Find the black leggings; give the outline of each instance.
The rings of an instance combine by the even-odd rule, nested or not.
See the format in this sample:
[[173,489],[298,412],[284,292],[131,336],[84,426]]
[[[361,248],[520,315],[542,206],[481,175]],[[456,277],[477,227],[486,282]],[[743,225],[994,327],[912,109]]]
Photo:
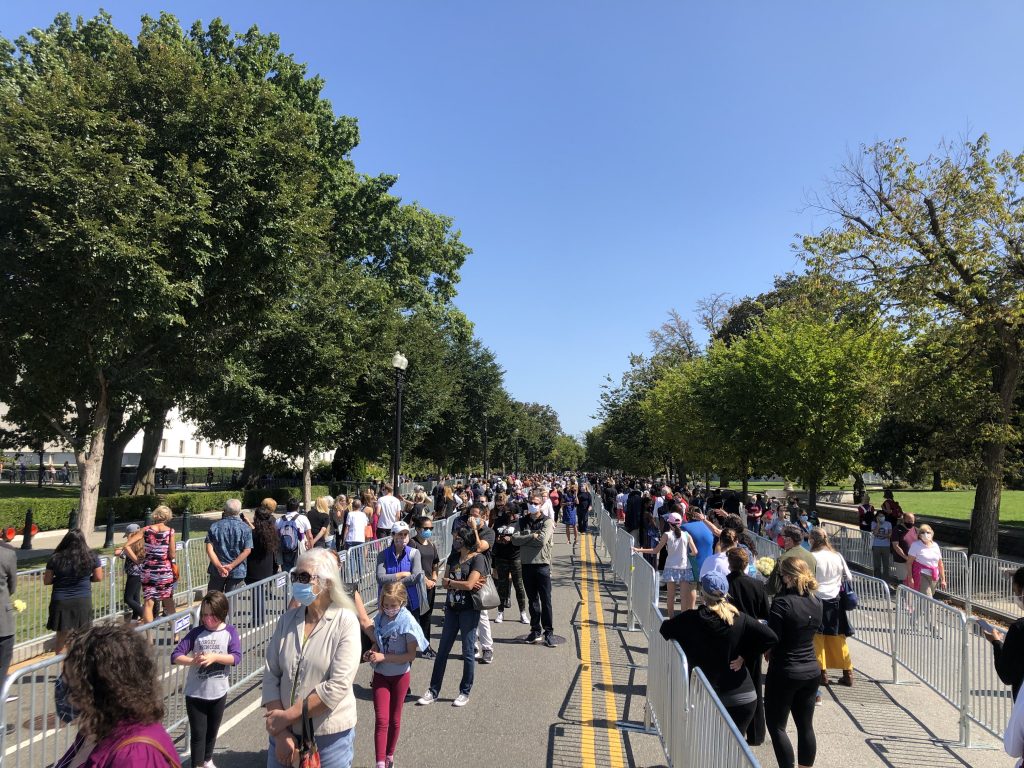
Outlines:
[[742,735],[746,733],[753,719],[757,705],[757,700],[748,703],[735,705],[726,705],[726,709],[737,728]]
[[213,700],[202,699],[194,697],[185,697],[186,709],[189,723],[190,735],[191,764],[198,768],[213,758],[215,743],[225,709],[227,695],[219,699]]
[[816,755],[816,741],[813,729],[813,717],[815,709],[815,699],[820,681],[820,675],[810,679],[796,680],[780,675],[773,675],[769,674],[766,679],[764,702],[767,730],[771,738],[776,759],[780,768],[794,768],[793,746],[785,730],[791,710],[796,727],[798,743],[797,757],[801,766],[813,766]]
[[126,575],[124,590],[124,600],[127,607],[131,610],[133,619],[141,619],[143,616],[143,606],[141,601],[142,589],[142,583],[141,576]]

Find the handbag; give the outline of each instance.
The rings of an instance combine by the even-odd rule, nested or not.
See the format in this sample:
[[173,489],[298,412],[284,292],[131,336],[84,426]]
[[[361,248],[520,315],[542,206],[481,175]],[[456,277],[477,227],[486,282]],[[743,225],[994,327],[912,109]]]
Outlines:
[[500,599],[493,579],[489,575],[482,587],[472,593],[473,599],[474,609],[485,611],[499,607],[500,603]]
[[299,755],[299,768],[320,768],[321,761],[314,735],[313,719],[308,715],[308,698],[304,698],[302,710],[302,729],[301,740],[298,751]]
[[855,610],[858,606],[859,598],[850,581],[845,578],[840,586],[839,599],[840,608],[845,611],[850,611]]

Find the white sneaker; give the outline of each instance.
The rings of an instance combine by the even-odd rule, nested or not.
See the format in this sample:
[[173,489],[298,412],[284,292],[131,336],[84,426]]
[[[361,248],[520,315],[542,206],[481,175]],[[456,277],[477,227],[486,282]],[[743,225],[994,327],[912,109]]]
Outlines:
[[529,624],[530,620],[529,616],[526,611],[521,612],[520,622],[523,624]]
[[495,619],[495,623],[502,623],[503,621],[503,611],[498,611],[496,616]]
[[469,701],[469,695],[460,693],[453,702],[452,707],[462,707],[466,705]]
[[428,690],[422,697],[417,700],[416,704],[422,706],[429,705],[435,702],[437,697]]

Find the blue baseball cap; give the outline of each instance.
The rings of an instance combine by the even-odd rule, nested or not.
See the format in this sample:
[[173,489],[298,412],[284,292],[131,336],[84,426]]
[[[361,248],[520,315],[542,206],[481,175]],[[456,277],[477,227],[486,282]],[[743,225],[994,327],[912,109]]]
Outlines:
[[723,597],[727,595],[729,590],[729,584],[726,575],[717,570],[713,570],[701,577],[700,582],[702,591],[713,597]]

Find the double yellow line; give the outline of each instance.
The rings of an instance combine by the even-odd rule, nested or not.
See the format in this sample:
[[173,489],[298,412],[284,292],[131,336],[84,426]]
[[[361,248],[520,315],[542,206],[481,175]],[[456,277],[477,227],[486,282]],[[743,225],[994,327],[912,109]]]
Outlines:
[[615,700],[614,685],[600,587],[600,579],[595,564],[596,556],[593,549],[593,535],[580,536],[581,566],[581,608],[580,612],[581,630],[580,640],[581,654],[581,749],[582,765],[586,768],[598,766],[592,690],[594,677],[591,626],[591,614],[596,625],[601,680],[604,685],[605,728],[607,736],[608,767],[620,768],[624,765],[622,736],[615,724],[618,720],[618,712]]

